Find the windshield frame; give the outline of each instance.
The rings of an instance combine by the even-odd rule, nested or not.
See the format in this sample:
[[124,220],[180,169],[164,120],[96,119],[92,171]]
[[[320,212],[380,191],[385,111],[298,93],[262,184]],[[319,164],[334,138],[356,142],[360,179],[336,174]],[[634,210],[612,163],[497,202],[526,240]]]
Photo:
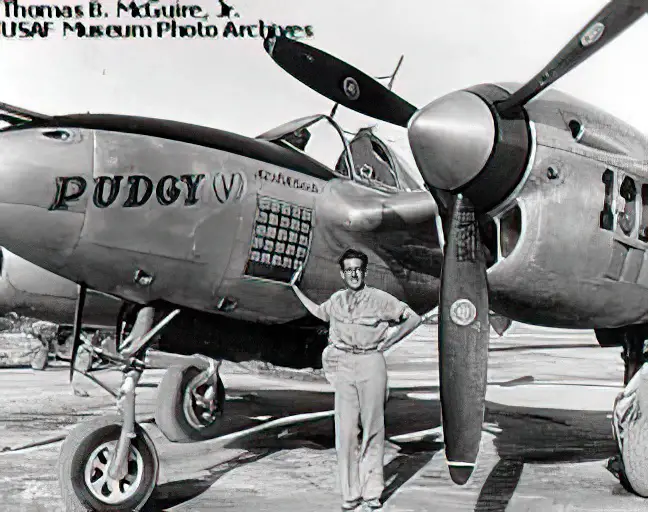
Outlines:
[[[316,161],[327,168],[337,177],[354,181],[358,181],[353,172],[354,164],[348,140],[346,138],[342,129],[333,118],[325,114],[318,114],[300,118],[287,122],[256,137],[258,139],[281,144],[281,145],[301,154]],[[333,126],[344,146],[343,152],[349,170],[349,174],[344,174],[328,165],[309,155],[282,138],[299,130],[307,128],[325,119]]]
[[[386,165],[390,174],[394,180],[395,185],[391,185],[377,179],[358,177],[357,181],[371,188],[388,192],[398,192],[403,190],[399,176],[396,170],[396,165],[388,147],[381,139],[373,134],[371,129],[363,128],[358,131],[353,139],[349,143],[349,150],[351,153],[351,144],[360,137],[368,137],[370,144],[377,144],[386,159]],[[364,165],[359,169],[353,169],[353,172],[359,174],[365,166]]]

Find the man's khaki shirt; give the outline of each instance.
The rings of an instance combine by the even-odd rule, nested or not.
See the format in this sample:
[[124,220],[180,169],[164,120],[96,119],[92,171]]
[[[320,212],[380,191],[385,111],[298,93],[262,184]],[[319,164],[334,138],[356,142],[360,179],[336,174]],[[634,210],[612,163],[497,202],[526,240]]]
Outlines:
[[366,286],[357,292],[347,289],[336,292],[326,301],[318,306],[318,316],[330,323],[329,332],[329,342],[333,344],[340,344],[361,349],[373,349],[383,341],[391,322],[398,322],[408,308],[408,305],[382,290]]

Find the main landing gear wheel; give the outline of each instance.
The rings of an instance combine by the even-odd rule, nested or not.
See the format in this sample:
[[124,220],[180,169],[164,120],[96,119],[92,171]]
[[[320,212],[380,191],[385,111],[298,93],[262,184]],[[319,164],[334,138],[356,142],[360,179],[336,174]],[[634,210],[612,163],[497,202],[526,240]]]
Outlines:
[[629,426],[625,434],[625,440],[623,444],[623,459],[624,478],[621,482],[624,488],[637,495],[645,498],[648,497],[648,433],[645,417],[641,417]]
[[140,426],[136,424],[136,437],[132,439],[128,459],[127,475],[117,481],[109,478],[107,466],[117,445],[121,431],[121,420],[118,415],[102,417],[79,424],[67,437],[61,449],[58,464],[59,482],[62,495],[67,512],[94,511],[140,511],[149,499],[157,483],[159,464],[154,444],[148,435]]
[[217,386],[213,385],[213,377],[205,382],[204,374],[197,367],[190,365],[176,365],[169,368],[165,374],[158,388],[156,413],[155,418],[157,425],[164,435],[172,442],[189,442],[207,440],[215,437],[220,433],[221,421],[225,399],[225,389],[220,376],[217,380]]

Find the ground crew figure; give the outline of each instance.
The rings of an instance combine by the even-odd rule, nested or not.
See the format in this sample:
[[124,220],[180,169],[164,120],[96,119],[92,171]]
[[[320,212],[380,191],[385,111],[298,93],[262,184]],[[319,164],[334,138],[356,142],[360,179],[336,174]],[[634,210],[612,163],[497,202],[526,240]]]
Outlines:
[[53,341],[55,340],[57,332],[57,325],[50,322],[42,321],[37,321],[32,324],[30,329],[28,328],[29,333],[41,342],[41,346],[36,350],[31,362],[31,367],[36,370],[45,370],[48,364],[49,354],[52,348]]
[[[297,296],[311,314],[329,323],[329,344],[323,353],[323,359],[330,357],[337,360],[334,383],[335,393],[335,426],[337,458],[344,510],[355,510],[364,503],[371,510],[379,510],[382,506],[380,500],[384,488],[383,465],[385,428],[384,411],[387,387],[386,361],[382,352],[401,340],[421,324],[421,318],[405,304],[386,292],[366,286],[365,279],[368,261],[367,254],[349,248],[339,259],[340,273],[347,288],[334,293],[324,304],[317,305],[303,294],[295,284],[301,272],[301,268],[294,274],[291,284]],[[363,434],[359,440],[360,426]]]
[[[86,342],[95,347],[99,347],[100,345],[101,331],[95,331],[90,339],[82,332],[81,335],[82,344],[79,346],[76,358],[74,364],[75,374],[72,381],[72,387],[74,395],[81,397],[90,397],[88,384],[81,375],[76,375],[76,372],[85,373],[91,370],[93,362],[93,357],[91,351],[85,347]],[[85,384],[80,385],[81,381]]]

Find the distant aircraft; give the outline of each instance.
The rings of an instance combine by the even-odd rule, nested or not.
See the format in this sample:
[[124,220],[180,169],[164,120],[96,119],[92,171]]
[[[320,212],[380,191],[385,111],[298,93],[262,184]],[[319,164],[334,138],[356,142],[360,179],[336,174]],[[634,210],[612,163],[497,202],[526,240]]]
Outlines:
[[[64,343],[71,335],[78,289],[77,284],[33,264],[0,247],[0,316],[13,312],[20,315],[50,322],[57,324],[57,339]],[[93,290],[88,292],[87,306],[84,313],[84,329],[92,330],[101,329],[115,329],[122,301]],[[46,359],[36,353],[35,359],[41,360],[41,370]],[[56,351],[61,355],[66,352],[65,348],[58,346]]]
[[[158,468],[154,444],[134,422],[135,388],[142,370],[151,365],[169,367],[158,391],[157,425],[169,439],[183,442],[217,435],[224,391],[218,372],[220,360],[262,359],[280,364],[313,366],[326,341],[321,325],[308,316],[287,285],[297,266],[304,266],[300,287],[318,302],[339,288],[337,258],[346,247],[355,246],[371,255],[367,282],[405,300],[420,314],[440,306],[439,329],[441,396],[446,456],[452,480],[463,485],[472,474],[480,443],[485,403],[489,309],[512,320],[541,325],[596,329],[599,340],[626,345],[628,376],[641,364],[637,350],[648,321],[648,268],[644,264],[648,218],[644,213],[648,140],[633,128],[594,107],[555,91],[535,96],[643,15],[644,2],[611,1],[536,78],[522,87],[486,84],[448,95],[419,110],[356,69],[319,50],[285,38],[268,38],[265,50],[289,72],[336,103],[408,129],[409,143],[427,189],[416,187],[389,157],[389,148],[371,138],[349,143],[332,117],[320,114],[290,122],[253,139],[222,131],[157,119],[91,114],[52,117],[3,104],[11,127],[0,132],[0,240],[16,254],[81,285],[75,316],[76,350],[87,289],[95,289],[142,307],[121,353],[100,353],[124,365],[121,419],[101,418],[78,426],[62,447],[59,476],[65,501],[97,510],[110,508],[139,509],[154,490]],[[162,353],[144,345],[157,334]],[[212,358],[188,355],[209,347]]]
[[[0,246],[0,314],[15,312],[20,315],[61,324],[72,324],[78,292],[78,285],[17,256]],[[96,291],[88,292],[87,307],[84,313],[85,324],[89,327],[115,327],[115,320],[121,304],[119,300]]]

